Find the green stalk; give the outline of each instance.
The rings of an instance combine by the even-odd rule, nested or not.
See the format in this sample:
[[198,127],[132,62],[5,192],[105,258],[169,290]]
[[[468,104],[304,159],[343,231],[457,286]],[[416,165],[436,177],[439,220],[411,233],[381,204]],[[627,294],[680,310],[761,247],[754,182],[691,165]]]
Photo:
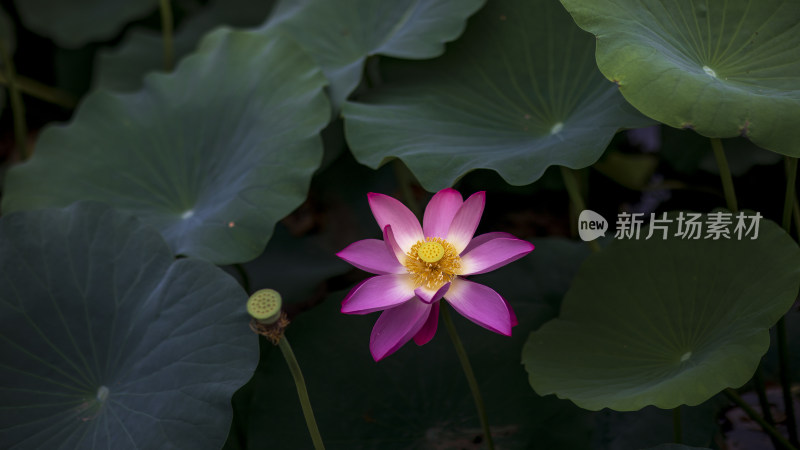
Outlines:
[[786,156],[785,159],[785,163],[787,180],[782,221],[782,226],[787,233],[790,233],[793,207],[795,203],[795,188],[797,172],[797,158],[790,157]]
[[393,162],[393,167],[397,181],[407,205],[412,212],[419,218],[421,218],[422,210],[414,195],[412,187],[413,175],[400,159],[395,159]]
[[725,155],[721,140],[718,138],[711,138],[711,144],[713,151],[719,170],[725,198],[728,209],[733,213],[738,213],[738,205],[736,197],[731,172]]
[[464,347],[458,335],[449,312],[449,307],[443,300],[440,304],[441,315],[454,346],[463,370],[468,382],[478,413],[489,450],[494,450],[494,446],[483,400],[480,392],[479,387]]
[[[783,386],[783,394],[787,418],[790,438],[793,445],[798,446],[793,406],[791,396],[788,373],[788,358],[786,342],[785,323],[783,317],[777,323],[778,346],[781,382]],[[721,140],[717,138],[711,138],[711,144],[719,169],[725,197],[728,208],[734,213],[738,212],[738,207],[732,177],[724,152]],[[794,179],[796,175],[796,158],[793,166],[787,157],[787,187],[783,217],[783,227],[789,233],[792,209],[794,202]],[[771,416],[763,381],[760,377],[760,373],[756,372],[756,389],[762,409],[763,418],[759,416],[759,423],[763,422],[773,430]],[[753,414],[758,415],[755,411],[748,407]],[[771,435],[771,439],[775,442],[775,437]],[[730,395],[729,389],[726,394]]]
[[6,72],[5,76],[7,80],[14,125],[15,140],[20,157],[23,161],[27,160],[29,156],[27,140],[27,128],[24,105],[20,91],[16,79],[15,68],[13,60],[10,55],[4,41],[0,39],[0,55]]
[[775,424],[774,418],[772,417],[770,405],[767,397],[762,373],[763,369],[761,363],[754,374],[753,379],[760,406],[762,410],[762,415],[769,424],[774,426]]
[[[586,207],[581,195],[577,179],[573,170],[563,166],[560,166],[562,177],[576,216],[582,211],[586,209]],[[598,242],[594,240],[587,242],[593,252],[599,252],[601,249]]]
[[317,425],[314,416],[303,375],[288,340],[283,335],[279,342],[279,346],[293,376],[308,430],[311,436],[315,450],[324,450],[324,445]]
[[[772,417],[770,405],[766,395],[765,384],[763,380],[762,369],[762,364],[759,364],[755,373],[754,374],[753,379],[762,414],[766,422],[772,426],[776,425],[773,417]],[[777,449],[781,446],[775,439],[771,437],[773,443],[773,447]]]
[[164,53],[164,67],[167,72],[171,72],[173,68],[174,64],[173,28],[173,15],[170,0],[160,0],[160,8],[163,39]]
[[[781,317],[776,325],[777,344],[779,359],[779,375],[782,387],[782,392],[788,433],[790,442],[796,447],[800,447],[795,418],[795,414],[791,389],[791,382],[785,317]],[[795,188],[797,172],[797,158],[786,156],[785,162],[787,177],[782,225],[787,234],[791,234],[792,211],[795,203]]]
[[779,357],[779,375],[782,387],[782,395],[786,417],[786,426],[789,436],[790,441],[795,447],[800,447],[796,425],[796,420],[791,389],[791,381],[789,371],[789,362],[787,338],[785,320],[782,316],[778,322],[776,328],[778,353]]
[[[15,74],[14,80],[17,87],[21,92],[50,103],[67,108],[71,109],[75,107],[77,103],[77,98],[70,93],[43,84],[31,79]],[[4,73],[0,73],[0,84],[10,86],[10,82]]]
[[772,438],[779,442],[782,447],[787,450],[799,450],[784,437],[748,404],[740,397],[736,391],[730,388],[728,388],[723,391],[729,399],[747,413],[749,417],[760,425],[764,431]]
[[673,425],[673,436],[674,443],[678,444],[682,444],[682,438],[681,407],[680,405],[672,409]]

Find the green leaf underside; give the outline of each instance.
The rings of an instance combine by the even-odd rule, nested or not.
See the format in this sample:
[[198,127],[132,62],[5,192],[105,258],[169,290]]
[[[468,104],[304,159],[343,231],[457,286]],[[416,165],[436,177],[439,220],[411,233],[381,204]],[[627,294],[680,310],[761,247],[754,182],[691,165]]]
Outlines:
[[276,221],[285,216],[305,199],[310,179],[322,159],[322,145],[318,134],[330,117],[330,106],[323,93],[324,77],[300,48],[286,37],[258,33],[220,30],[206,37],[197,53],[185,59],[173,75],[153,74],[146,79],[144,88],[135,94],[114,94],[101,90],[87,97],[70,125],[46,129],[39,139],[34,157],[27,163],[9,170],[3,200],[3,212],[52,206],[64,206],[81,199],[103,201],[130,212],[159,229],[175,254],[194,256],[224,265],[252,259],[263,251]]
[[176,260],[156,230],[98,203],[81,203],[65,208],[6,214],[0,222],[0,322],[0,447],[63,449],[88,448],[182,448],[205,449],[220,448],[226,437],[231,418],[230,398],[234,391],[249,379],[257,363],[257,343],[247,326],[246,295],[231,277],[209,263],[191,259]]
[[117,2],[106,0],[82,0],[77,2],[57,0],[14,0],[18,12],[26,27],[44,36],[51,38],[60,46],[68,48],[77,48],[89,43],[113,38],[127,22],[140,18],[155,10],[158,4],[156,0],[127,0],[123,2]]
[[[605,250],[588,258],[581,268],[563,302],[559,318],[548,323],[530,336],[522,355],[532,387],[541,395],[553,394],[571,400],[583,408],[597,410],[606,407],[621,411],[632,411],[651,405],[667,409],[683,404],[698,405],[727,387],[738,387],[749,380],[769,345],[769,329],[790,307],[797,295],[800,270],[800,249],[776,224],[762,219],[758,239],[684,240],[674,237],[662,241],[660,231],[650,240],[616,240]],[[677,227],[674,221],[670,232],[673,236]]]
[[800,110],[800,59],[796,56],[800,41],[800,4],[792,0],[730,0],[725,2],[652,0],[645,2],[634,0],[561,0],[580,27],[598,36],[596,56],[599,68],[607,78],[618,82],[622,93],[631,104],[648,116],[674,127],[689,127],[707,137],[729,137],[745,135],[761,147],[790,156],[800,156],[800,129],[795,122]]
[[[297,317],[286,331],[303,371],[322,436],[328,449],[374,448],[384,450],[419,448],[459,449],[480,447],[475,439],[482,432],[474,404],[451,342],[442,322],[433,341],[420,347],[410,342],[396,353],[377,363],[372,360],[368,350],[370,331],[379,314],[363,316],[339,314],[343,292],[329,296],[322,305]],[[553,398],[541,399],[527,388],[526,376],[519,366],[519,355],[527,333],[555,314],[555,309],[541,300],[561,289],[586,253],[583,245],[561,239],[535,240],[536,249],[530,256],[486,275],[476,276],[473,280],[496,289],[511,303],[520,321],[510,338],[492,333],[451,312],[471,360],[487,406],[489,419],[498,448],[519,449],[538,447],[563,450],[586,449],[589,445],[589,422],[587,413],[566,402]],[[251,382],[234,396],[234,408],[246,418],[241,425],[247,428],[246,448],[311,448],[311,442],[306,432],[301,433],[303,417],[288,370],[277,349],[266,343],[262,353],[262,364]],[[333,367],[347,367],[348,371],[332,370]]]
[[463,37],[450,46],[443,57],[435,61],[386,65],[387,83],[374,93],[344,105],[346,134],[354,155],[362,163],[374,168],[394,157],[402,159],[426,189],[433,191],[449,186],[470,170],[482,168],[496,170],[509,184],[522,185],[536,181],[551,164],[582,168],[596,162],[613,135],[619,128],[645,126],[651,122],[629,107],[613,85],[599,73],[592,57],[594,42],[591,36],[577,28],[556,1],[503,0],[491,2],[471,19]]
[[[163,35],[158,31],[141,28],[136,28],[127,33],[118,47],[99,51],[96,59],[93,82],[95,87],[103,87],[117,91],[130,91],[140,89],[145,74],[152,71],[160,71],[164,70],[163,49]],[[263,22],[272,6],[273,1],[227,0],[216,0],[194,15],[184,21],[174,34],[174,51],[176,59],[180,59],[194,50],[202,36],[214,28],[223,25],[242,27],[255,26]]]
[[481,7],[487,0],[394,0],[390,2],[383,0],[341,0],[334,2],[327,0],[283,0],[278,3],[268,22],[264,25],[265,29],[279,27],[287,31],[306,48],[323,70],[330,83],[330,94],[333,104],[338,108],[359,83],[364,67],[365,58],[372,55],[382,55],[410,59],[423,59],[436,57],[444,53],[444,43],[454,40],[463,32],[466,19]]

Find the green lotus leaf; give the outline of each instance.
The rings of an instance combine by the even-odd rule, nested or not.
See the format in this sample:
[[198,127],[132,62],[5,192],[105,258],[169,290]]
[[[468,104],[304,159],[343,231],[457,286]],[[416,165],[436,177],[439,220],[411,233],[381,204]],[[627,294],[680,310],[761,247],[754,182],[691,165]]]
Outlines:
[[121,2],[102,0],[63,1],[59,0],[15,0],[15,5],[24,25],[31,30],[44,36],[51,38],[59,45],[66,48],[77,48],[91,42],[111,39],[130,21],[140,18],[157,9],[157,0],[128,0]]
[[467,172],[480,168],[496,170],[511,185],[528,184],[540,178],[548,166],[556,165],[583,168],[597,161],[611,138],[620,128],[644,126],[650,122],[628,105],[614,87],[597,70],[592,54],[595,39],[575,26],[557,0],[504,0],[491,2],[470,20],[464,36],[451,46],[442,58],[428,62],[398,64],[386,68],[386,84],[372,94],[344,105],[346,135],[355,156],[362,163],[374,168],[394,157],[402,159],[426,189],[433,191],[450,186]]
[[578,25],[597,36],[596,60],[599,68],[607,78],[618,83],[620,91],[632,105],[648,116],[674,127],[690,127],[704,136],[721,138],[744,135],[763,148],[791,156],[800,156],[800,129],[795,121],[800,111],[800,59],[796,56],[800,41],[800,3],[793,0],[767,0],[756,3],[749,0],[732,0],[723,2],[654,0],[643,2],[636,0],[561,0]]
[[81,199],[100,200],[132,213],[159,229],[174,253],[197,257],[221,264],[244,262],[262,253],[275,223],[304,201],[310,180],[323,155],[319,133],[330,117],[330,106],[323,93],[324,77],[299,46],[284,36],[240,31],[221,30],[207,36],[196,53],[186,58],[171,75],[153,74],[146,79],[144,89],[134,94],[114,94],[100,89],[87,97],[70,125],[48,128],[39,138],[34,156],[26,163],[8,171],[3,200],[3,212],[51,206],[64,206]]
[[[739,387],[749,380],[769,346],[769,329],[791,306],[797,296],[800,271],[800,247],[779,227],[769,220],[761,220],[757,239],[752,239],[753,232],[739,240],[734,230],[739,220],[732,218],[731,239],[682,239],[675,236],[679,220],[673,213],[666,241],[659,229],[652,238],[616,240],[606,249],[589,257],[580,269],[562,304],[559,318],[549,322],[530,336],[523,353],[523,361],[529,374],[530,384],[539,395],[555,394],[587,409],[598,410],[605,407],[621,411],[637,410],[649,405],[670,409],[682,404],[698,405],[727,387]],[[707,224],[715,218],[705,214],[699,221]]]
[[436,57],[444,53],[444,44],[457,38],[463,31],[466,19],[481,7],[487,0],[394,0],[390,2],[383,0],[282,0],[276,6],[269,20],[264,27],[268,29],[279,27],[286,30],[305,47],[323,69],[330,82],[330,95],[334,105],[339,106],[358,85],[362,75],[366,58],[372,55],[382,55],[410,59],[423,59]]
[[[125,34],[121,44],[115,48],[102,50],[97,54],[93,82],[95,87],[104,87],[118,91],[130,91],[139,89],[145,74],[152,71],[160,71],[164,69],[163,54],[163,36],[159,31],[143,28],[135,28]],[[195,49],[202,36],[214,28],[224,25],[239,27],[256,26],[264,21],[272,5],[273,1],[227,0],[215,0],[205,7],[196,14],[185,19],[175,33],[173,42],[175,59],[179,59],[189,54]]]
[[[302,368],[321,434],[328,449],[378,448],[384,450],[438,448],[447,449],[480,448],[480,424],[468,386],[443,323],[430,343],[420,347],[411,342],[390,357],[376,364],[369,354],[368,343],[375,316],[350,316],[339,313],[343,291],[332,295],[320,305],[294,319],[286,333]],[[556,309],[539,300],[555,291],[576,268],[585,255],[585,245],[560,239],[542,239],[535,242],[536,249],[531,256],[486,275],[476,276],[475,280],[495,288],[512,304],[520,321],[510,338],[487,332],[455,314],[453,318],[467,350],[483,395],[497,448],[516,449],[537,448],[567,450],[589,449],[589,414],[562,399],[537,397],[528,387],[525,374],[519,366],[519,354],[529,331],[536,328],[556,313]],[[278,350],[268,344],[262,346],[262,364],[251,381],[233,397],[238,421],[225,448],[275,448],[302,449],[311,447],[290,374]],[[330,370],[342,366],[348,370]]]
[[67,208],[22,212],[6,215],[0,221],[0,367],[0,447],[48,449],[108,448],[121,449],[169,448],[218,449],[225,442],[232,416],[230,396],[251,377],[258,360],[257,341],[247,326],[246,295],[231,277],[208,262],[191,259],[175,259],[157,231],[133,218],[96,203],[78,203]]

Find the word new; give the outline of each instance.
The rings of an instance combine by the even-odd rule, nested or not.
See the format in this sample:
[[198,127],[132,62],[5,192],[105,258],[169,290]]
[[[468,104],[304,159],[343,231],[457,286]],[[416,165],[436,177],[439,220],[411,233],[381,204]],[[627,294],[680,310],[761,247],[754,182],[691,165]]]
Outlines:
[[593,240],[601,236],[605,236],[605,233],[608,228],[608,223],[604,217],[597,213],[591,210],[585,210],[580,213],[578,220],[579,226],[579,235],[582,240],[587,241]]

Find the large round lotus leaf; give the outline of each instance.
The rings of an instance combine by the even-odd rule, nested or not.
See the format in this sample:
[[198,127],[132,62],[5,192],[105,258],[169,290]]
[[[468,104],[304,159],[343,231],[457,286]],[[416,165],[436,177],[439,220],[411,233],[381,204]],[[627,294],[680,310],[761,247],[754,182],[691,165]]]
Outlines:
[[646,115],[674,127],[690,127],[703,135],[711,137],[729,137],[744,135],[763,148],[793,156],[800,156],[800,131],[796,118],[800,112],[800,60],[797,56],[800,45],[800,4],[795,0],[732,0],[721,2],[702,0],[679,1],[665,0],[561,0],[579,25],[597,36],[596,62],[606,77],[618,83],[622,93],[629,102]]
[[480,8],[486,0],[306,0],[282,0],[276,6],[265,28],[281,27],[286,30],[311,53],[330,81],[331,98],[334,105],[340,105],[360,82],[365,60],[370,55],[384,55],[401,58],[414,59],[434,58],[444,53],[444,43],[454,40],[463,32],[467,18]]
[[32,160],[8,171],[3,200],[3,212],[50,206],[63,206],[81,198],[103,201],[135,214],[160,230],[175,253],[194,256],[222,264],[251,260],[263,251],[275,223],[304,201],[311,176],[322,159],[322,147],[318,132],[326,125],[331,109],[323,93],[324,77],[300,47],[284,36],[221,30],[206,37],[197,53],[187,57],[172,75],[155,74],[148,77],[142,90],[134,94],[113,94],[102,89],[88,96],[71,125],[47,129],[40,137]]
[[[651,238],[616,240],[606,249],[589,257],[582,266],[564,300],[559,317],[531,334],[523,353],[523,361],[529,374],[530,384],[540,395],[553,394],[571,400],[583,408],[597,410],[605,407],[622,411],[637,410],[649,405],[667,409],[683,404],[698,405],[727,387],[739,387],[749,380],[769,346],[769,329],[791,306],[797,296],[800,279],[800,247],[772,221],[761,220],[757,239],[684,239],[673,236],[677,230],[677,218],[673,214],[669,240],[662,240],[660,230]],[[705,214],[699,221],[706,223],[713,218]]]
[[144,16],[157,8],[158,0],[126,0],[121,2],[109,0],[84,0],[74,1],[52,0],[15,0],[15,4],[22,20],[26,27],[42,35],[53,39],[58,45],[68,48],[78,48],[90,42],[112,39],[127,22]]
[[[286,331],[303,371],[322,436],[328,450],[373,449],[389,450],[422,449],[460,450],[485,448],[480,439],[481,427],[467,383],[443,322],[430,343],[420,347],[411,342],[378,364],[373,361],[368,350],[369,334],[377,315],[350,316],[339,313],[340,302],[346,292],[331,295],[323,304],[296,318]],[[526,377],[519,364],[519,355],[528,333],[556,314],[556,310],[539,300],[557,289],[567,274],[573,273],[585,255],[584,244],[553,239],[537,240],[534,253],[520,261],[474,279],[501,292],[512,305],[520,321],[510,338],[486,331],[454,313],[453,318],[468,353],[484,398],[497,449],[531,449],[585,450],[590,446],[590,415],[564,400],[539,397],[529,389]],[[312,448],[290,373],[278,350],[265,342],[262,351],[262,362],[251,382],[234,396],[235,425],[226,449],[246,448],[306,449]],[[549,279],[554,272],[557,280]]]
[[[152,71],[160,71],[164,69],[163,54],[163,35],[158,31],[142,28],[137,28],[127,32],[120,45],[112,50],[101,50],[97,55],[94,70],[94,86],[107,88],[118,91],[128,91],[140,89],[145,74]],[[196,14],[185,19],[174,34],[174,53],[176,59],[180,59],[195,49],[202,36],[216,27],[223,25],[246,27],[258,25],[264,21],[272,5],[272,1],[230,0],[215,0]]]
[[98,204],[79,203],[65,209],[22,212],[4,216],[0,224],[0,380],[0,448],[61,449],[97,448],[130,449],[180,448],[218,449],[226,439],[232,415],[230,399],[235,390],[251,377],[258,360],[257,341],[249,329],[245,309],[246,295],[231,277],[207,262],[190,259],[176,260],[157,232],[134,219]]
[[426,189],[433,191],[450,186],[461,176],[475,168],[495,169],[509,184],[522,185],[538,180],[548,166],[557,165],[579,168],[594,164],[619,128],[641,126],[651,123],[626,103],[613,85],[603,78],[597,69],[592,54],[594,39],[574,25],[570,17],[556,0],[498,0],[489,2],[470,22],[464,36],[450,47],[442,58],[428,62],[400,64],[386,68],[386,85],[373,94],[346,104],[343,109],[347,139],[357,160],[371,167],[377,167],[393,157],[401,158]]

